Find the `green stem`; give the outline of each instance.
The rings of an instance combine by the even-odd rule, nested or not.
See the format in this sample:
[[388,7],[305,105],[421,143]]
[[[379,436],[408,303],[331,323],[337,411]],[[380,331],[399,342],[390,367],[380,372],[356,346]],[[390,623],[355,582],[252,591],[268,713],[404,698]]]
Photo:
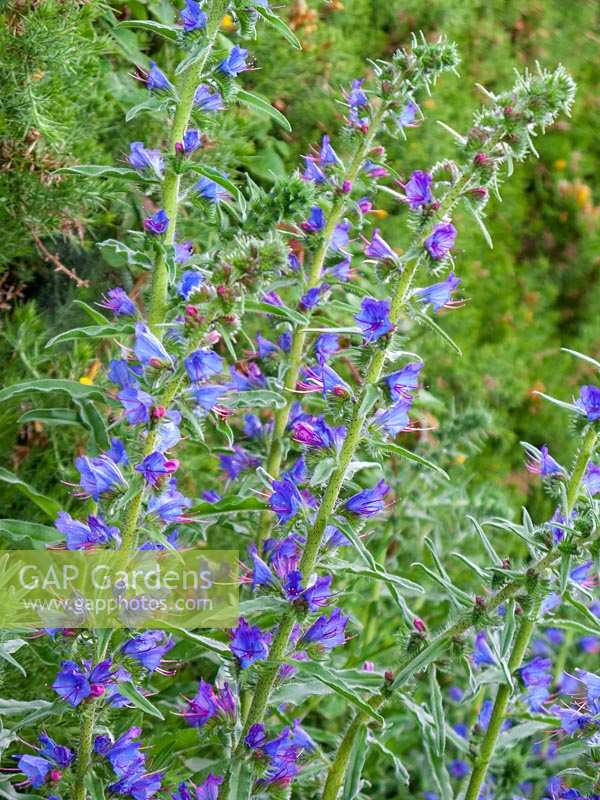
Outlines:
[[[395,678],[392,689],[400,687],[419,669],[423,669],[435,660],[438,656],[453,640],[468,631],[475,624],[471,614],[465,616],[431,640],[424,650],[405,660]],[[362,712],[358,712],[350,724],[330,769],[326,783],[326,789],[321,800],[337,800],[348,765],[353,743],[361,726],[369,721]],[[570,514],[577,499],[588,464],[593,454],[598,435],[594,428],[589,427],[577,457],[567,489],[567,502]],[[522,588],[522,579],[516,579],[508,583],[487,602],[486,611],[491,613],[508,600],[514,597]],[[530,577],[539,576],[561,559],[561,552],[554,548],[541,559],[526,570]],[[376,707],[380,706],[389,695],[382,693],[374,697],[380,701]]]
[[[176,87],[178,95],[178,100],[168,141],[167,151],[170,156],[176,156],[176,144],[182,141],[189,124],[193,108],[194,97],[200,78],[213,49],[220,23],[226,7],[224,0],[212,0],[207,27],[207,42],[201,59],[189,67],[181,75]],[[165,320],[168,303],[168,271],[164,254],[161,250],[156,258],[152,278],[148,319],[153,332],[159,338],[163,338],[161,325]],[[162,186],[162,206],[170,222],[164,237],[164,244],[172,245],[175,239],[179,202],[180,175],[172,169],[166,173]]]
[[93,735],[96,713],[96,701],[94,700],[84,706],[82,713],[80,727],[79,747],[77,759],[77,765],[75,781],[73,792],[73,800],[86,800],[85,778],[90,768],[93,748]]
[[[284,383],[284,389],[286,396],[286,404],[275,412],[274,425],[265,467],[268,474],[277,480],[281,471],[284,435],[288,424],[290,411],[294,398],[294,392],[303,362],[307,334],[304,328],[294,330],[290,350],[290,355]],[[349,198],[341,193],[335,199],[328,218],[320,245],[313,258],[306,285],[307,289],[315,288],[321,280],[323,268],[336,227],[341,221],[348,208]],[[386,110],[386,105],[382,103],[374,116],[368,132],[355,151],[345,176],[346,180],[353,184],[378,132]],[[268,537],[272,522],[272,514],[267,511],[262,514],[259,532],[259,542]]]

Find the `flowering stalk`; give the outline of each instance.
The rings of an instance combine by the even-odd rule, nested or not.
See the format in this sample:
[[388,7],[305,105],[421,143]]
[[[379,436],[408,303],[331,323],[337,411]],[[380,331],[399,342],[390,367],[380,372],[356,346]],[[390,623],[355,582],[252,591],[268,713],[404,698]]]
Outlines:
[[73,800],[86,800],[85,779],[88,773],[91,762],[93,750],[93,734],[96,716],[96,704],[93,700],[83,709],[80,726],[79,743],[77,758],[77,765],[73,795]]

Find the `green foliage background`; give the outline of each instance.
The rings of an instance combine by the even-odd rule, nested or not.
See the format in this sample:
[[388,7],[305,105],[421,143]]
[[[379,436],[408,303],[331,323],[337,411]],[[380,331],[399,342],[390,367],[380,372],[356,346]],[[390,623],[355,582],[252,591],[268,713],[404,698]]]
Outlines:
[[[476,82],[495,90],[511,81],[513,67],[564,62],[579,86],[574,116],[542,140],[539,161],[518,169],[499,202],[490,202],[488,225],[495,244],[491,251],[470,219],[459,219],[458,268],[467,305],[459,314],[448,313],[442,323],[463,349],[462,359],[428,339],[427,382],[437,402],[432,405],[432,423],[445,426],[444,436],[431,438],[434,446],[452,434],[452,462],[456,478],[521,504],[527,497],[542,514],[549,508],[524,477],[519,439],[548,444],[568,462],[568,436],[560,418],[531,395],[536,388],[568,399],[586,371],[559,353],[561,345],[600,355],[597,309],[600,301],[598,232],[600,214],[593,189],[600,147],[598,140],[600,13],[594,0],[580,0],[576,10],[559,0],[347,0],[296,0],[283,5],[305,48],[297,53],[263,30],[251,46],[258,67],[244,82],[269,98],[289,117],[294,133],[284,134],[267,120],[244,112],[229,116],[213,134],[219,145],[214,164],[247,171],[264,184],[293,167],[322,132],[335,130],[340,112],[336,100],[342,85],[365,72],[365,59],[384,55],[408,41],[411,31],[423,30],[428,37],[442,32],[457,42],[463,60],[460,79],[447,79],[423,109],[429,120],[438,119],[461,131],[482,98]],[[123,18],[171,19],[172,3],[152,0],[113,3],[18,0],[1,4],[0,69],[6,77],[0,85],[0,183],[1,355],[6,383],[47,374],[68,374],[76,380],[92,371],[96,353],[88,343],[45,351],[45,338],[78,319],[81,312],[69,302],[76,295],[94,301],[103,288],[116,282],[131,288],[130,276],[104,260],[95,243],[140,225],[141,197],[119,193],[112,184],[56,174],[57,167],[78,163],[119,163],[132,140],[158,141],[164,134],[141,116],[126,125],[123,111],[145,92],[132,78],[136,65],[147,65],[148,54],[169,68],[169,49],[154,35],[113,28]],[[16,424],[22,408],[0,408],[0,445],[8,466],[43,491],[66,498],[56,478],[68,480],[74,452],[85,440],[72,429]],[[452,136],[430,121],[404,141],[388,144],[402,176],[452,153]],[[39,244],[92,285],[82,291],[41,255]],[[386,237],[399,247],[397,218],[404,210],[387,202],[382,224]],[[20,516],[24,498],[1,489],[6,516]],[[192,220],[186,233],[201,241],[202,220]]]

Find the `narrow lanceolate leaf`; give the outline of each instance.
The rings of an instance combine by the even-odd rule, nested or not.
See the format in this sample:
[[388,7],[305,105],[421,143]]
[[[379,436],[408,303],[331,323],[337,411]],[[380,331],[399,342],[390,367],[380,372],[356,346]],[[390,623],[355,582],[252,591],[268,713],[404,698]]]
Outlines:
[[178,30],[176,26],[164,24],[154,20],[126,20],[117,24],[114,28],[134,28],[143,29],[160,36],[171,41],[176,41],[178,37]]
[[265,302],[259,302],[251,300],[247,300],[244,307],[246,311],[250,311],[261,312],[285,318],[294,323],[301,326],[306,327],[308,323],[307,317],[296,311],[285,306],[275,306]]
[[384,721],[380,714],[367,703],[363,699],[359,693],[350,689],[344,679],[336,675],[335,671],[317,662],[303,662],[294,660],[290,663],[297,668],[300,673],[315,678],[336,693],[347,700],[362,711],[366,713],[381,725],[383,725]]
[[418,672],[424,669],[430,664],[447,651],[448,642],[446,637],[441,637],[426,646],[418,655],[411,658],[408,664],[399,670],[392,685],[392,689],[398,689],[404,686],[411,677]]
[[230,647],[226,642],[222,642],[211,637],[205,636],[183,628],[163,623],[164,627],[179,634],[184,637],[201,645],[205,648],[217,654],[222,657],[228,658],[232,658]]
[[427,326],[432,330],[458,355],[462,357],[462,352],[459,346],[454,341],[428,314],[418,311],[416,315],[418,320]]
[[190,162],[188,166],[189,170],[202,175],[208,178],[218,184],[238,200],[242,198],[242,194],[235,184],[216,169],[205,165],[194,162]]
[[301,42],[290,28],[282,19],[272,12],[269,8],[258,5],[254,7],[257,13],[271,26],[278,32],[296,49],[302,49]]
[[388,747],[384,745],[380,738],[369,731],[368,742],[380,750],[382,754],[391,759],[395,774],[397,780],[408,786],[410,779],[409,772],[401,761]]
[[83,309],[90,317],[95,323],[101,325],[108,324],[108,319],[97,309],[85,302],[77,299],[73,300],[73,304]]
[[164,721],[164,716],[145,696],[141,694],[131,682],[118,683],[118,691],[136,707],[144,712],[160,719]]
[[88,399],[101,401],[105,399],[104,392],[96,386],[79,383],[78,381],[55,379],[39,379],[11,385],[0,391],[0,403],[22,396],[29,398],[32,393],[40,393],[45,394],[53,392],[64,392],[76,400]]
[[178,76],[180,75],[206,56],[210,52],[210,48],[203,40],[194,47],[187,57],[178,64],[175,70],[175,75]]
[[347,772],[342,795],[343,800],[354,800],[359,796],[362,784],[361,778],[368,750],[367,737],[368,730],[362,725],[353,743],[349,767]]
[[447,480],[450,480],[449,475],[439,466],[420,455],[397,444],[389,442],[381,442],[374,445],[379,449],[396,454],[405,459],[414,462],[431,470],[442,476]]
[[265,502],[255,497],[239,498],[241,497],[231,496],[214,503],[203,502],[196,505],[186,512],[186,516],[214,516],[220,514],[238,513],[249,511],[263,511],[269,507]]
[[16,489],[23,494],[43,511],[52,519],[56,518],[61,508],[60,504],[55,500],[39,492],[21,479],[16,475],[8,470],[0,467],[0,481],[10,484]]
[[283,408],[286,402],[284,396],[273,390],[254,390],[238,392],[227,397],[227,406],[231,408]]
[[236,97],[239,102],[257,112],[269,116],[274,120],[288,132],[292,131],[291,125],[285,116],[275,108],[264,98],[256,94],[243,90],[239,89],[236,93]]
[[3,535],[14,541],[18,542],[24,540],[28,540],[33,544],[43,548],[48,544],[56,542],[64,538],[54,526],[48,526],[38,523],[15,519],[0,519],[0,540]]
[[134,333],[134,324],[126,323],[124,324],[107,324],[79,327],[65,331],[57,335],[48,341],[46,348],[62,343],[79,339],[88,339],[117,338],[122,340],[125,336]]
[[437,678],[435,663],[429,666],[429,677],[430,703],[434,724],[435,731],[434,738],[434,749],[437,756],[441,757],[444,755],[446,747],[446,726],[441,692]]
[[18,425],[23,425],[32,422],[40,422],[47,426],[69,426],[82,424],[78,414],[73,409],[63,408],[44,408],[40,409],[32,409],[24,413],[18,420]]
[[133,169],[125,167],[119,167],[111,165],[77,165],[79,166],[65,167],[56,171],[58,172],[83,175],[88,177],[119,178],[124,178],[130,180],[140,180],[140,174]]

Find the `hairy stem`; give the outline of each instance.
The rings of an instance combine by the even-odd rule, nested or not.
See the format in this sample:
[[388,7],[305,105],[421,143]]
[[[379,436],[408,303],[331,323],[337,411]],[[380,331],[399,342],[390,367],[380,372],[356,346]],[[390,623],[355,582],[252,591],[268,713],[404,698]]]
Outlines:
[[[208,7],[207,42],[201,58],[182,73],[176,87],[179,99],[176,108],[170,132],[167,151],[170,156],[174,156],[176,152],[176,143],[181,142],[189,124],[193,108],[194,96],[201,76],[212,51],[226,5],[225,0],[212,0]],[[161,325],[165,319],[167,307],[168,283],[168,272],[165,258],[162,251],[157,255],[152,276],[148,320],[155,335],[162,339],[162,330]],[[172,245],[175,240],[179,203],[180,175],[171,169],[166,173],[162,186],[162,206],[169,220],[169,224],[164,237],[164,244]]]
[[90,767],[93,747],[93,735],[96,713],[96,701],[92,701],[84,706],[81,718],[79,744],[75,782],[73,792],[73,800],[86,800],[85,779]]

